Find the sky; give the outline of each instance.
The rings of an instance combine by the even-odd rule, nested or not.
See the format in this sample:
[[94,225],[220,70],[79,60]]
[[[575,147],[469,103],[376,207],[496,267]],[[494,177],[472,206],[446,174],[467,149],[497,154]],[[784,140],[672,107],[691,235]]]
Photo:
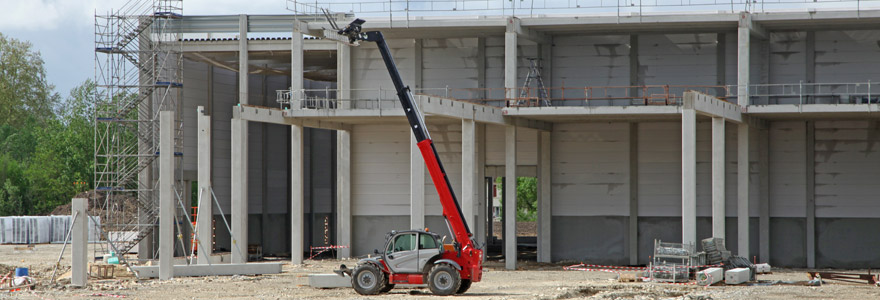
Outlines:
[[[130,1],[142,2],[151,0],[0,0],[0,6],[5,14],[0,19],[0,32],[9,37],[31,42],[35,51],[39,51],[45,63],[48,81],[56,86],[56,91],[64,97],[68,95],[70,90],[90,78],[94,78],[94,30],[95,14],[106,15],[110,10],[120,8]],[[290,14],[286,0],[184,0],[184,15],[263,14]],[[832,6],[855,6],[845,0],[819,0],[829,1]],[[801,6],[789,1],[812,1],[804,0],[764,0],[770,2],[788,1],[788,7]],[[687,0],[692,3],[703,2],[727,2],[722,0]],[[535,0],[535,3],[550,3],[563,0]],[[597,3],[598,0],[574,0],[578,3]],[[319,2],[339,1],[344,2],[354,2],[358,0],[319,0]],[[638,3],[638,0],[620,0],[618,1]],[[604,0],[602,6],[614,1]],[[876,5],[880,2],[869,1],[867,2]],[[479,4],[477,0],[467,4]],[[519,6],[527,5],[521,0]],[[678,4],[679,0],[668,0]],[[377,0],[363,0],[371,3]],[[732,0],[739,3],[745,0]],[[573,0],[565,0],[570,4]]]
[[[5,12],[0,21],[0,30],[5,36],[33,43],[32,50],[39,51],[43,59],[47,74],[47,80],[56,87],[55,91],[63,97],[67,96],[70,90],[86,80],[94,77],[94,18],[95,14],[107,14],[108,10],[120,8],[129,0],[0,0],[0,7]],[[184,0],[184,14],[189,15],[232,14],[283,14],[290,13],[285,7],[285,0]],[[150,0],[131,0],[135,1],[152,1]]]

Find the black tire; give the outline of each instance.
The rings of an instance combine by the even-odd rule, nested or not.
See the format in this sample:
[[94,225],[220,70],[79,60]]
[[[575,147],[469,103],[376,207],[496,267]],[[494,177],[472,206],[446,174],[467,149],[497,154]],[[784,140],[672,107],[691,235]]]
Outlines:
[[395,286],[395,284],[387,283],[387,281],[385,285],[380,291],[380,293],[386,293],[393,289]]
[[466,292],[470,287],[472,283],[472,281],[468,279],[463,279],[461,280],[461,284],[460,286],[456,292],[456,294],[462,294]]
[[428,287],[434,294],[443,296],[455,294],[459,289],[462,283],[460,276],[459,271],[450,265],[441,263],[433,266],[429,272],[428,281]]
[[352,286],[356,292],[362,295],[375,295],[381,293],[386,286],[387,279],[384,273],[375,265],[371,263],[367,263],[357,267],[352,273]]

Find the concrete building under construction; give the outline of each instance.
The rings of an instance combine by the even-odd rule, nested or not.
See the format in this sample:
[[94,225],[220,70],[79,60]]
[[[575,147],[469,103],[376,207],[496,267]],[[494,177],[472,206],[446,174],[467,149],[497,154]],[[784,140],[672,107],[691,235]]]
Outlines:
[[[491,244],[492,187],[496,178],[505,177],[505,216],[516,215],[515,177],[538,178],[537,261],[552,262],[571,260],[611,264],[648,264],[655,239],[697,243],[705,237],[726,237],[728,248],[738,255],[788,267],[868,268],[880,266],[880,236],[870,233],[880,225],[880,151],[880,88],[871,82],[880,82],[880,10],[843,8],[681,7],[672,12],[655,7],[577,7],[531,11],[496,9],[446,11],[350,8],[327,6],[328,10],[290,1],[284,15],[180,16],[179,25],[182,77],[175,109],[182,133],[176,177],[185,187],[209,181],[219,204],[214,210],[214,251],[247,251],[247,245],[260,245],[264,254],[289,255],[298,263],[311,246],[341,245],[340,258],[373,253],[387,231],[425,227],[447,235],[437,197],[375,45],[350,46],[327,38],[333,21],[342,26],[357,17],[366,19],[365,30],[381,30],[390,41],[394,56],[422,111],[477,242]],[[507,268],[516,267],[516,218],[506,217],[502,241]],[[199,150],[199,136],[207,136],[210,147]],[[152,253],[151,243],[141,243],[142,253]],[[231,224],[228,231],[222,223],[220,209]]]

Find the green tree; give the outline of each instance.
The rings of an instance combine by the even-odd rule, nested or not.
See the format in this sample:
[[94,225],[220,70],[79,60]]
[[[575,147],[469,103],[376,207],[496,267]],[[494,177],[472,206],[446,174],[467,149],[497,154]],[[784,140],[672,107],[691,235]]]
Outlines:
[[58,100],[59,96],[53,92],[54,87],[47,82],[44,64],[39,52],[33,51],[30,43],[6,37],[0,32],[0,125],[12,125],[16,127],[29,126],[31,120],[43,121],[52,118],[52,106]]
[[[536,221],[537,217],[537,179],[534,177],[517,177],[517,221]],[[495,180],[502,190],[504,182],[503,182],[500,177]]]

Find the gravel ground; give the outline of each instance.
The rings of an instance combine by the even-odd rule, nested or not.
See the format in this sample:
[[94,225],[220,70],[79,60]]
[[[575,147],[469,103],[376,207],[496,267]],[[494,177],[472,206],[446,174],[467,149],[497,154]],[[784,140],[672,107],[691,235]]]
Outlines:
[[[351,289],[315,289],[307,286],[307,274],[329,273],[341,263],[353,266],[356,261],[309,261],[303,265],[285,264],[281,274],[258,276],[242,276],[179,278],[167,281],[122,279],[114,280],[90,280],[89,286],[84,289],[70,287],[65,276],[55,284],[49,283],[53,265],[61,249],[61,245],[36,245],[34,252],[15,251],[13,245],[0,245],[0,263],[9,267],[28,267],[40,283],[34,291],[0,293],[0,298],[29,299],[99,299],[117,295],[135,299],[315,299],[408,299],[415,298],[436,299],[426,288],[398,288],[385,295],[367,297],[358,295]],[[818,287],[782,285],[768,286],[718,286],[704,287],[651,283],[618,283],[614,273],[571,271],[562,271],[562,265],[551,264],[523,263],[521,270],[511,271],[503,270],[503,262],[487,262],[483,282],[475,283],[467,293],[454,299],[709,299],[880,299],[880,287],[829,282]],[[774,270],[775,274],[759,275],[759,281],[803,281],[807,279],[804,270]],[[59,274],[68,271],[70,253],[67,249]]]

